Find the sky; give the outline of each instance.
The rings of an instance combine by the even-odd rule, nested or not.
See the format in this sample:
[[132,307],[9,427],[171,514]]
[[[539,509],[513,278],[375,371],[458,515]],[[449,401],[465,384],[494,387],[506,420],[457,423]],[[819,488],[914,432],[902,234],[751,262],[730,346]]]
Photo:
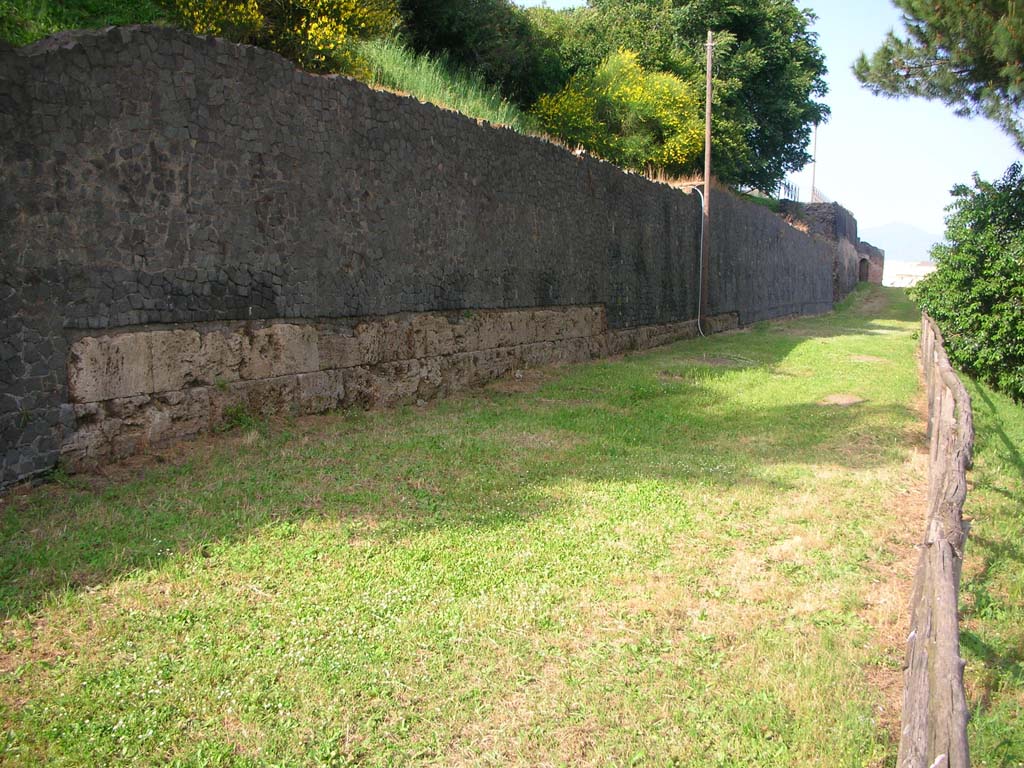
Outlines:
[[[896,231],[913,227],[941,240],[951,187],[958,183],[970,184],[973,172],[990,181],[1000,176],[1011,163],[1024,157],[994,124],[981,118],[959,118],[944,104],[918,99],[891,99],[873,96],[854,79],[850,67],[860,52],[873,52],[890,29],[903,30],[899,13],[889,0],[797,0],[797,4],[814,12],[818,18],[813,27],[827,61],[829,93],[824,100],[832,109],[831,119],[818,129],[816,185],[821,192],[850,210],[857,218],[860,231]],[[811,174],[810,167],[792,177],[805,202],[810,196]],[[894,238],[888,249],[885,242],[872,242],[887,251],[887,260],[901,259],[899,240]],[[561,8],[582,5],[581,0],[547,0],[548,7]],[[520,5],[539,5],[541,0],[518,0]]]

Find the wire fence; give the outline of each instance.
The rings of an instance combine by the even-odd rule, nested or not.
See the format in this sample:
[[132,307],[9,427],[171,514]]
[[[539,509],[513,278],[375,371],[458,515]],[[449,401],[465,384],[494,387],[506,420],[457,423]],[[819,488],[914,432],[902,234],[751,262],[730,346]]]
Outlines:
[[811,203],[831,203],[834,201],[822,192],[817,186],[813,186],[811,192]]
[[800,188],[790,181],[782,181],[776,191],[776,197],[779,199],[783,199],[795,201],[799,201],[800,197]]

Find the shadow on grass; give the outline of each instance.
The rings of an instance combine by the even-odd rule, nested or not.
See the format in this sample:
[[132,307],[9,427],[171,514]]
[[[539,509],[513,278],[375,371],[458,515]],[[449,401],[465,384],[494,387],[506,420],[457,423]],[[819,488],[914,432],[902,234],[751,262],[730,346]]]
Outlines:
[[[863,403],[844,408],[809,403],[746,407],[724,401],[711,385],[739,370],[768,376],[807,335],[820,338],[886,330],[884,322],[914,320],[913,308],[880,288],[857,292],[834,316],[759,326],[749,332],[691,341],[620,360],[574,367],[535,393],[510,395],[484,389],[424,410],[337,414],[297,424],[279,424],[277,433],[251,441],[228,436],[184,463],[149,468],[142,478],[106,484],[73,478],[0,501],[0,614],[14,617],[32,612],[62,593],[91,588],[134,570],[152,568],[174,553],[202,551],[207,544],[242,540],[269,524],[317,519],[376,521],[359,534],[383,540],[438,526],[502,527],[544,512],[546,489],[565,480],[620,482],[641,478],[726,489],[745,486],[769,494],[792,487],[785,476],[772,476],[765,469],[778,464],[815,466],[856,463],[863,469],[901,461],[901,450],[891,438],[892,424],[915,424],[917,416],[909,407]],[[740,366],[708,367],[695,357],[734,354]],[[889,429],[889,439],[871,443],[871,436]],[[851,440],[869,442],[853,451]]]
[[981,690],[971,695],[971,744],[972,756],[977,760],[980,756],[982,765],[1019,766],[1024,759],[1024,742],[1020,738],[1017,710],[1012,692],[1024,686],[1024,665],[1019,648],[998,647],[985,639],[991,634],[984,631],[977,632],[961,628],[960,637],[962,650],[972,666],[981,663],[986,671],[981,675],[975,675]]
[[[972,409],[977,415],[979,400],[985,405],[984,417],[985,435],[980,438],[987,441],[989,435],[993,435],[998,440],[1000,447],[998,451],[1004,461],[1014,467],[1017,476],[1024,482],[1024,459],[1018,447],[1008,435],[1001,421],[996,404],[983,386],[977,386],[974,390],[976,396],[973,400]],[[991,489],[1013,500],[1017,500],[1017,496],[1007,489],[994,487],[989,485]]]
[[964,649],[974,658],[982,662],[988,670],[994,673],[1000,685],[1010,684],[1016,688],[1024,684],[1024,663],[1019,652],[1009,651],[1001,651],[985,641],[981,634],[967,630],[962,630],[960,638]]
[[[1024,750],[1017,734],[1013,734],[1010,741],[999,742],[998,730],[1005,716],[985,717],[1001,705],[1005,707],[1009,692],[1024,687],[1024,652],[1019,629],[1020,605],[1007,590],[1008,574],[1019,574],[1024,565],[1024,549],[1018,544],[1024,498],[1020,485],[1014,491],[1013,482],[1024,483],[1024,459],[1019,448],[1019,439],[1010,435],[1007,427],[1013,428],[1018,406],[1001,406],[983,384],[970,387],[976,428],[975,463],[972,479],[976,485],[968,493],[968,503],[977,497],[979,524],[967,539],[968,557],[982,562],[961,585],[962,592],[973,598],[962,609],[963,616],[972,626],[961,630],[961,642],[975,669],[975,660],[985,668],[979,674],[976,670],[978,694],[973,705],[982,722],[978,727],[985,732],[984,739],[990,758],[1005,749],[1000,765],[1016,765],[1024,756]],[[986,501],[985,494],[994,494]]]

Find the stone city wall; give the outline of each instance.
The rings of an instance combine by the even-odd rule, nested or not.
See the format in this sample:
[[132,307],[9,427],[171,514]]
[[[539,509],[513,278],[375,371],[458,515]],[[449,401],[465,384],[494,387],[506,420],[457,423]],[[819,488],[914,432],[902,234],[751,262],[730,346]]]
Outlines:
[[[693,335],[698,305],[700,199],[548,143],[343,78],[302,73],[274,53],[165,28],[129,27],[60,34],[25,48],[0,51],[0,486],[48,470],[62,458],[70,468],[101,462],[213,426],[228,407],[311,412],[342,405],[422,399],[529,365],[577,360]],[[835,285],[837,241],[800,232],[766,209],[715,191],[706,330],[781,316],[826,312],[850,284]]]
[[[812,203],[808,204],[791,201],[782,201],[782,213],[805,223],[809,233],[824,239],[832,244],[833,284],[833,300],[838,301],[850,293],[864,277],[863,281],[881,284],[884,265],[884,251],[859,240],[857,222],[850,212],[837,203]],[[861,261],[865,259],[869,262],[868,275],[862,275]]]

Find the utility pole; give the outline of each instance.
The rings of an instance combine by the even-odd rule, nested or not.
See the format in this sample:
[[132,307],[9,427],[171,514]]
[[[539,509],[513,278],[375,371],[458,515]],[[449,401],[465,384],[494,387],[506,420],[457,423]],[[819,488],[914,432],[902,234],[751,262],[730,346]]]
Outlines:
[[700,301],[698,320],[701,315],[707,316],[710,304],[709,300],[710,210],[711,144],[712,82],[713,49],[714,45],[712,31],[708,30],[706,48],[706,94],[705,121],[704,192],[702,196],[702,236],[701,240]]

